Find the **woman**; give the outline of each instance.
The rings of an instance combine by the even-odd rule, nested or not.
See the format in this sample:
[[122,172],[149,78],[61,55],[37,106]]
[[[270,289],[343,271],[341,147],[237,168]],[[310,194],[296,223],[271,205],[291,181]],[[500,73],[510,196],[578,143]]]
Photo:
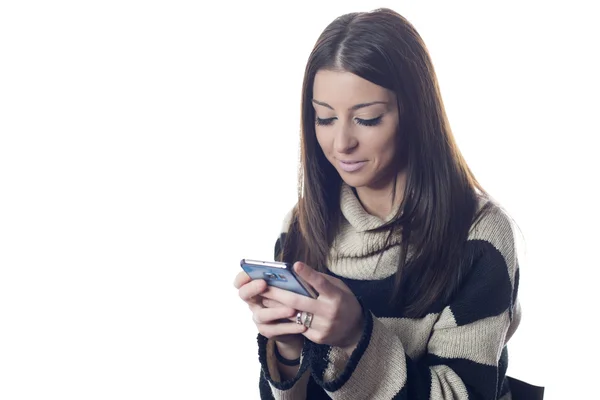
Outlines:
[[506,344],[519,325],[520,311],[517,300],[519,272],[510,220],[480,187],[459,152],[449,126],[431,59],[420,36],[408,21],[388,8],[366,13],[351,13],[337,18],[323,31],[310,56],[305,73],[302,94],[301,170],[298,203],[284,221],[282,233],[275,247],[275,259],[293,263],[296,272],[320,294],[314,299],[267,286],[264,280],[251,281],[243,271],[234,280],[240,296],[250,307],[258,329],[259,357],[262,367],[260,386],[261,398],[290,399],[392,399],[511,399],[506,373],[507,363]]

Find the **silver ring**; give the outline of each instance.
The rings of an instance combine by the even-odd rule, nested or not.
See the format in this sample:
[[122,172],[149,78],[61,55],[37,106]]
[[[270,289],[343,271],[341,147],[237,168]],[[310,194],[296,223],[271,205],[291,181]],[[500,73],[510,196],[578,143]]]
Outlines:
[[298,311],[296,315],[296,324],[300,324],[299,325],[303,323],[302,320],[302,318],[303,312]]
[[302,312],[302,323],[306,328],[310,328],[311,324],[312,324],[313,314],[309,312]]

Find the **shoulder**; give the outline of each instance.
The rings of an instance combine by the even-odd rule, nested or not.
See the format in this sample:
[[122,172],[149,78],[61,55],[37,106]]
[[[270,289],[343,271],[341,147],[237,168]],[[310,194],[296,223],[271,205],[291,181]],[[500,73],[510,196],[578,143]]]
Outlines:
[[514,232],[513,221],[506,211],[496,202],[490,199],[480,198],[478,205],[477,217],[471,226],[469,233],[469,240],[487,240],[491,242],[495,242],[499,239],[505,237],[510,240],[512,238],[514,241]]
[[508,269],[511,276],[516,272],[517,264],[516,238],[515,231],[516,226],[513,220],[505,210],[494,200],[481,198],[479,202],[478,209],[478,215],[470,229],[467,241],[473,244],[477,243],[484,247],[501,255]]

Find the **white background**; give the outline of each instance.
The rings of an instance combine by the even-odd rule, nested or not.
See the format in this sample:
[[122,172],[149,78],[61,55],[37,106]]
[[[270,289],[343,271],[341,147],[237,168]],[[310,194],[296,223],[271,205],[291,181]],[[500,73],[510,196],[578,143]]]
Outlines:
[[511,342],[509,374],[546,387],[547,399],[597,398],[598,224],[598,92],[598,30],[592,8],[583,2],[503,2],[493,7],[482,2],[374,1],[237,2],[123,1],[5,1],[0,4],[0,399],[179,399],[236,398],[259,399],[256,333],[250,314],[231,284],[243,257],[270,259],[282,217],[295,202],[300,90],[305,61],[318,35],[333,18],[345,12],[390,6],[413,22],[430,48],[455,136],[476,176],[516,219],[527,241],[521,276],[522,325]]

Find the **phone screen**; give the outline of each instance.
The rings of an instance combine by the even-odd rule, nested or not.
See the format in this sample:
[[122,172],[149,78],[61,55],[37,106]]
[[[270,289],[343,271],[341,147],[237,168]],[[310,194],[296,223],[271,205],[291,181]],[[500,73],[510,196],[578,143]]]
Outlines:
[[298,280],[294,274],[283,264],[281,268],[279,267],[256,264],[249,262],[242,261],[241,266],[248,275],[253,279],[264,279],[268,285],[276,287],[310,297],[313,297]]

